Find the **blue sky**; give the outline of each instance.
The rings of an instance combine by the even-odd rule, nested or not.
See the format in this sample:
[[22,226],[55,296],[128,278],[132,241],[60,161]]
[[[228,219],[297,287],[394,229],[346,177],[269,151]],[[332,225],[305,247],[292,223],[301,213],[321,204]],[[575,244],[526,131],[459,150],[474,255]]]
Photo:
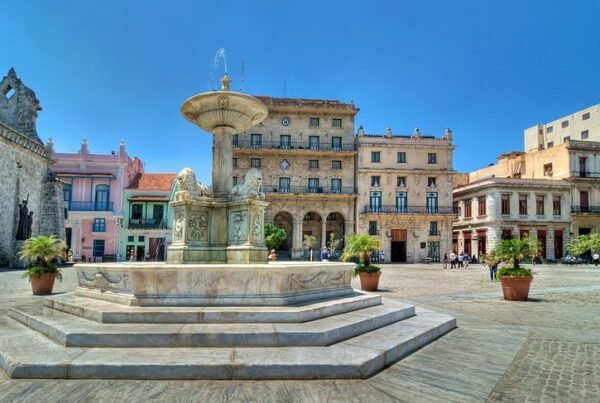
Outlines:
[[274,1],[66,1],[29,0],[5,2],[0,27],[0,75],[14,66],[22,81],[35,90],[44,108],[38,120],[38,131],[43,140],[53,136],[57,151],[76,152],[82,137],[87,137],[91,152],[108,153],[124,138],[130,154],[140,156],[149,172],[177,172],[185,165],[196,169],[201,180],[209,181],[211,137],[185,121],[179,114],[180,105],[188,96],[218,87],[218,78],[223,72],[222,64],[212,72],[213,59],[218,48],[226,48],[229,73],[234,81],[232,89],[239,90],[242,59],[245,66],[244,92],[259,95],[284,96],[284,80],[288,97],[325,98],[353,101],[361,109],[355,121],[371,133],[382,133],[389,124],[396,133],[409,133],[417,125],[423,134],[441,136],[445,127],[453,128],[456,146],[454,169],[464,172],[488,165],[499,153],[523,149],[523,130],[600,102],[600,1],[474,1]]

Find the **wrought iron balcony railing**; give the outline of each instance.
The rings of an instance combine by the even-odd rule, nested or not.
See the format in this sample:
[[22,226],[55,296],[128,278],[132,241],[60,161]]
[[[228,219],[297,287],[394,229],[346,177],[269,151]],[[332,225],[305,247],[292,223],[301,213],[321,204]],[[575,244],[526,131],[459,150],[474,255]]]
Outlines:
[[129,229],[148,229],[152,228],[163,229],[167,229],[167,220],[161,219],[129,219]]
[[594,179],[600,179],[600,172],[588,171],[571,171],[571,177],[587,178]]
[[407,206],[405,207],[389,205],[375,206],[368,206],[368,205],[363,208],[362,214],[445,214],[454,215],[454,212],[452,206],[439,206],[435,207],[431,206]]
[[70,201],[72,202],[65,203],[68,210],[73,211],[114,211],[113,205],[114,207],[114,202],[101,202],[79,201]]
[[344,187],[338,188],[324,187],[302,186],[288,186],[286,187],[274,185],[263,185],[262,190],[266,193],[306,193],[329,194],[354,194],[356,190],[352,187]]
[[571,213],[587,213],[600,214],[600,206],[580,205],[574,205],[572,206],[571,207]]
[[276,149],[287,150],[291,149],[298,150],[334,151],[354,151],[356,148],[355,144],[351,143],[346,143],[342,144],[301,142],[291,142],[269,141],[233,140],[233,148],[269,149]]

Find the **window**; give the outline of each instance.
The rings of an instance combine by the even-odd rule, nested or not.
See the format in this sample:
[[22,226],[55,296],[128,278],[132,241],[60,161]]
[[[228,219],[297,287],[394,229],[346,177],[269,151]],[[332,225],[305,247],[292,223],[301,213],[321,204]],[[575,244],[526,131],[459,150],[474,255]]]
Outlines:
[[105,249],[105,240],[93,240],[93,257],[101,257],[104,255]]
[[471,218],[472,216],[472,209],[471,211],[472,205],[472,201],[469,199],[464,201],[464,217],[467,218]]
[[553,146],[553,142],[548,142],[547,144],[547,148],[552,148]]
[[582,177],[588,177],[586,168],[587,166],[587,158],[585,157],[579,157],[579,176]]
[[251,148],[261,148],[262,146],[262,135],[260,134],[251,134]]
[[376,187],[380,185],[380,176],[371,176],[371,186]]
[[561,216],[561,196],[554,196],[553,199],[553,215],[556,216]]
[[110,198],[109,193],[110,189],[109,185],[103,184],[98,184],[95,189],[95,211],[109,211],[109,200]]
[[319,136],[309,136],[309,148],[312,150],[316,150],[320,149],[320,140]]
[[570,141],[570,136],[566,136],[565,138],[564,136],[563,142],[565,142],[565,143],[569,141]]
[[553,126],[548,126],[546,129],[546,133],[548,134],[553,132]]
[[280,148],[283,149],[289,149],[291,146],[291,136],[289,135],[280,135]]
[[380,152],[378,151],[372,151],[371,154],[371,162],[379,163],[380,161]]
[[406,177],[402,176],[398,176],[397,179],[397,187],[402,187],[406,186]]
[[396,211],[399,213],[406,213],[408,212],[407,193],[408,192],[397,192],[396,195]]
[[406,163],[406,153],[404,152],[398,152],[397,155],[397,162],[400,163]]
[[238,180],[237,176],[233,176],[232,181],[234,186],[237,185],[238,181]]
[[369,212],[380,212],[381,208],[381,192],[370,192],[369,207]]
[[486,197],[484,196],[480,196],[482,197],[478,197],[478,215],[481,216],[485,216],[486,214]]
[[66,185],[63,185],[63,194],[64,206],[66,209],[70,209],[70,204],[72,196],[72,185],[68,184],[64,184]]
[[237,158],[233,158],[232,160],[233,166],[233,168],[237,168],[238,166],[238,160]]
[[428,163],[431,164],[436,164],[437,162],[437,154],[435,153],[428,153]]
[[528,213],[527,199],[527,195],[519,195],[519,214],[522,215],[527,215]]
[[333,119],[332,120],[332,127],[335,128],[341,128],[342,126],[342,119],[335,118]]
[[239,136],[238,134],[234,134],[232,140],[232,144],[234,147],[238,147],[239,145]]
[[144,242],[145,240],[145,236],[138,236],[138,242]]
[[552,163],[547,163],[549,164],[544,164],[543,169],[543,175],[546,176],[552,176],[553,174],[553,167]]
[[308,181],[308,191],[311,193],[315,193],[320,192],[319,185],[319,179],[317,178],[309,178]]
[[377,235],[377,221],[369,221],[369,229],[368,231],[369,235]]
[[586,114],[585,112],[582,116],[582,120],[586,120],[590,118],[590,114],[588,111]]
[[280,177],[279,180],[279,185],[278,192],[285,193],[291,192],[290,191],[290,178],[288,177]]
[[128,242],[134,242],[134,236],[128,236]]
[[259,158],[251,158],[250,161],[250,167],[253,168],[261,168],[261,159]]
[[131,219],[133,219],[137,220],[142,219],[143,213],[143,205],[141,204],[132,204],[131,207]]
[[501,214],[504,215],[510,215],[510,198],[511,198],[510,194],[502,194],[501,197]]
[[331,189],[332,193],[341,193],[342,191],[342,179],[331,179]]
[[342,169],[342,161],[340,160],[332,160],[332,169]]
[[312,127],[318,127],[319,125],[319,118],[313,117],[312,116],[309,120],[309,126]]
[[436,214],[438,213],[438,193],[436,192],[427,192],[426,195],[426,211],[427,213]]
[[509,240],[513,238],[512,231],[511,229],[502,229],[502,233],[501,238],[503,240]]
[[438,226],[438,222],[433,221],[435,222],[429,222],[429,235],[432,236],[438,236],[439,234]]
[[581,132],[581,139],[584,140],[589,138],[589,130],[585,130]]
[[337,213],[333,212],[334,213],[329,213],[326,219],[326,221],[337,221]]
[[[314,214],[311,212],[307,212],[309,213],[306,213],[303,219],[305,221],[312,221],[316,218],[314,218]],[[312,235],[312,232],[310,232],[310,233],[306,235]]]
[[437,186],[436,179],[436,177],[428,177],[428,187],[433,187]]
[[561,122],[561,128],[565,128],[569,126],[569,121],[565,121]]
[[542,216],[545,214],[544,209],[544,205],[545,197],[542,195],[537,195],[536,198],[536,215],[541,216]]
[[309,169],[318,169],[319,167],[319,161],[317,160],[309,160]]
[[153,213],[152,217],[155,221],[156,223],[160,223],[160,221],[162,221],[164,217],[164,205],[160,204],[157,204],[153,205]]
[[337,151],[342,149],[342,138],[340,137],[332,137],[332,149]]
[[453,201],[453,211],[455,215],[459,216],[460,214],[460,207],[458,201]]
[[92,232],[106,232],[106,226],[105,219],[103,218],[94,218],[93,224],[92,227]]

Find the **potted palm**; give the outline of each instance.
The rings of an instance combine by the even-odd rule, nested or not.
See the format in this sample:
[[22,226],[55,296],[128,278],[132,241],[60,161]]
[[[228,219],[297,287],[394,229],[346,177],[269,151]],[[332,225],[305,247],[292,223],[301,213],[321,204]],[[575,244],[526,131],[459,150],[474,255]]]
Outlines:
[[379,281],[381,274],[381,269],[377,266],[371,264],[371,254],[380,249],[381,243],[379,239],[367,234],[358,235],[354,233],[347,235],[344,249],[340,260],[347,261],[358,258],[359,260],[354,269],[353,276],[360,276],[361,288],[365,291],[377,291]]
[[51,294],[56,277],[61,281],[62,277],[60,270],[56,267],[56,259],[64,255],[64,250],[66,246],[63,241],[52,235],[39,235],[26,240],[19,253],[19,258],[24,259],[29,259],[32,263],[24,273],[22,277],[30,279],[32,286],[32,291],[34,295],[44,295]]
[[531,269],[521,267],[520,263],[524,258],[536,256],[539,252],[540,248],[539,242],[536,238],[530,237],[521,239],[509,239],[501,241],[492,252],[492,256],[502,262],[508,263],[512,263],[512,267],[503,267],[498,270],[497,276],[500,280],[504,297],[505,300],[518,301],[527,301],[531,282],[533,278],[533,273]]

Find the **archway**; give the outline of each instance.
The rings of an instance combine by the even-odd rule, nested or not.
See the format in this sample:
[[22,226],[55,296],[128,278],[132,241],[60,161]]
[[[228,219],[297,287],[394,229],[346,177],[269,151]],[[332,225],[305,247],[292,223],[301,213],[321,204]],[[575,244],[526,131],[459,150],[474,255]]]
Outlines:
[[276,226],[285,230],[287,234],[287,238],[284,244],[281,245],[278,250],[283,251],[290,252],[292,248],[293,244],[293,218],[290,213],[284,212],[279,212],[274,216],[273,223]]
[[305,236],[309,235],[314,237],[315,241],[313,245],[313,250],[319,251],[322,243],[322,219],[319,213],[312,211],[307,213],[303,215],[302,236],[303,243]]
[[334,244],[333,246],[335,247],[334,254],[335,255],[339,254],[343,248],[344,244],[345,230],[345,221],[344,217],[341,213],[337,212],[332,212],[327,215],[326,220],[326,242],[328,247],[333,247],[330,243],[332,234],[333,234]]

